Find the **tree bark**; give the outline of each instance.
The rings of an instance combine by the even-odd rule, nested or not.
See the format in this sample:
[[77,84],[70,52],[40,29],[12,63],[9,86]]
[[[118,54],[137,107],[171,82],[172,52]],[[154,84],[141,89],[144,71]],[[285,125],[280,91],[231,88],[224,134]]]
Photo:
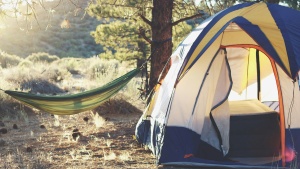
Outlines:
[[[152,55],[151,60],[151,67],[149,87],[151,89],[157,84],[159,76],[164,67],[167,63],[169,57],[171,56],[172,52],[172,18],[173,0],[153,0],[152,19],[152,38],[151,51]],[[162,74],[162,78],[164,78],[170,66],[170,64],[168,64]]]

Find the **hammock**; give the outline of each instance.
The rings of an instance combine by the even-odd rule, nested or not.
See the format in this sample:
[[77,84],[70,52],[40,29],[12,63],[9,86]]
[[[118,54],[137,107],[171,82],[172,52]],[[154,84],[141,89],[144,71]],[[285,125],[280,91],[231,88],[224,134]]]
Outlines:
[[36,95],[28,93],[8,90],[4,92],[28,106],[36,108],[52,114],[59,115],[71,115],[79,113],[87,110],[91,110],[97,107],[104,102],[114,95],[120,90],[134,77],[140,72],[140,68],[137,68],[110,82],[100,87],[91,90],[76,94],[68,95],[54,96],[40,95]]

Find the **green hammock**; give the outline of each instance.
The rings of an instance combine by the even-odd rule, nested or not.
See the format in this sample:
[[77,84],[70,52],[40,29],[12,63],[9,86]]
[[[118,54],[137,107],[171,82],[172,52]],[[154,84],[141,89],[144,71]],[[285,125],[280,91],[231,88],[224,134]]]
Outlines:
[[104,85],[104,86],[80,93],[71,95],[52,96],[42,95],[36,95],[28,93],[15,91],[6,90],[5,92],[14,98],[29,106],[45,111],[52,114],[59,115],[70,115],[79,113],[87,110],[91,110],[97,107],[104,102],[114,95],[120,90],[134,77],[140,72],[140,68],[133,70],[118,78]]

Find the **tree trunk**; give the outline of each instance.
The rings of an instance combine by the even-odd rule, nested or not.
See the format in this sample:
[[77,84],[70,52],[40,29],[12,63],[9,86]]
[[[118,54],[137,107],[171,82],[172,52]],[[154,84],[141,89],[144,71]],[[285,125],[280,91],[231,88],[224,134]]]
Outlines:
[[[149,86],[151,90],[157,83],[160,74],[172,53],[172,18],[173,0],[153,0],[152,19],[152,39],[153,43],[151,45],[151,51],[152,55],[151,62],[150,81]],[[162,79],[165,76],[170,66],[170,64],[169,63],[162,74]]]

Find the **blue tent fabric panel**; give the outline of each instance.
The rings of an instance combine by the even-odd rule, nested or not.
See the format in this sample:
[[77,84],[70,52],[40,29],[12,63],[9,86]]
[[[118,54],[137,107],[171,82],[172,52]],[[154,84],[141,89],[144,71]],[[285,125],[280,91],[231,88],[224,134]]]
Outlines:
[[149,134],[150,126],[151,128],[150,120],[146,119],[140,119],[140,120],[137,125],[135,133],[137,141],[141,144],[142,144],[146,145],[147,143],[149,138],[150,138]]
[[[187,52],[186,60],[190,60],[189,59],[196,48],[197,46],[208,32],[210,31],[211,27],[215,25],[220,19],[229,13],[236,10],[253,5],[255,3],[245,3],[241,4],[233,6],[232,7],[225,10],[221,11],[213,16],[211,17],[213,17],[209,24],[205,27],[197,39],[194,41],[192,46],[188,53]],[[223,28],[213,37],[215,38],[210,40],[210,41],[203,50],[199,52],[198,57],[200,57],[209,46],[222,31],[228,26],[229,22],[227,24],[223,26]],[[192,66],[196,61],[190,65]],[[207,20],[211,19],[212,18],[208,18]]]
[[198,143],[200,139],[200,135],[186,128],[182,127],[171,127],[167,126],[165,129],[165,134],[163,142],[160,159],[159,163],[169,162],[174,161],[180,161],[184,160],[184,156],[187,154],[195,154],[197,149],[198,149]]
[[[297,129],[286,129],[286,150],[289,151],[295,151],[292,153],[296,153],[294,155],[298,156],[293,160],[295,161],[288,161],[288,163],[290,166],[293,162],[298,161],[298,164],[295,164],[299,167],[297,168],[300,168],[299,160],[300,146],[300,130],[299,128]],[[287,156],[287,158],[289,158],[288,155],[292,155],[290,154],[286,154]],[[287,153],[291,153],[293,152],[289,152]]]
[[[233,22],[235,22],[237,24],[244,30],[249,34],[250,34],[255,41],[274,59],[280,66],[281,68],[285,68],[283,65],[283,64],[275,50],[269,40],[257,25],[254,25],[243,17],[238,17],[233,20]],[[289,72],[285,69],[284,70],[285,72]]]
[[[209,148],[206,143],[200,140],[201,136],[195,132],[183,127],[166,126],[165,133],[162,147],[158,164],[162,164],[174,162],[179,162],[204,163],[214,165],[231,165],[233,166],[246,165],[248,164],[243,164],[226,159],[226,157],[222,158],[219,156],[223,154],[217,150],[213,150],[213,147]],[[292,143],[300,143],[300,129],[292,129],[285,132],[288,133],[286,138],[287,144],[293,147]],[[276,166],[282,162],[277,160],[277,162],[264,164],[258,166]],[[293,149],[297,152],[300,152],[300,145],[295,144]],[[287,168],[293,163],[291,161],[287,161]],[[188,154],[192,154],[194,155],[188,158],[183,157]],[[211,156],[212,157],[219,157],[212,160]],[[292,138],[289,134],[292,133]],[[293,138],[293,141],[290,139]]]
[[[180,161],[189,161],[190,158],[197,157],[194,159],[202,159],[204,163],[205,162],[209,162],[218,163],[217,161],[228,161],[228,160],[224,158],[222,152],[209,145],[200,139],[201,137],[200,135],[193,131],[183,127],[173,127],[167,126],[165,129],[164,143],[162,146],[161,154],[160,155],[159,164],[167,162]],[[184,158],[187,155],[192,155],[189,157]]]
[[[294,18],[300,18],[300,12],[287,7],[281,6],[279,6],[275,4],[268,4],[269,9],[278,27],[282,32],[289,58],[289,60],[292,72],[297,73],[299,69],[300,61],[300,33],[299,29],[300,29],[300,21]],[[286,17],[282,18],[283,17],[281,16],[286,14],[290,17]],[[296,62],[298,66],[295,65]],[[296,60],[293,59],[295,58]]]
[[[283,6],[271,4],[267,4],[268,10],[271,14],[277,25],[282,34],[287,51],[289,64],[289,67],[284,67],[284,66],[274,48],[267,38],[264,36],[259,36],[254,33],[260,30],[259,26],[250,24],[246,32],[251,36],[256,37],[254,38],[260,45],[264,44],[266,46],[266,50],[285,71],[286,72],[291,72],[292,77],[295,78],[300,68],[300,41],[299,43],[300,35],[299,31],[300,27],[300,22],[299,22],[293,18],[300,18],[300,12]],[[202,32],[193,43],[191,48],[186,57],[186,61],[191,57],[197,46],[207,34],[213,26],[221,20],[228,14],[237,10],[253,5],[255,3],[246,3],[234,6],[222,11],[207,20],[210,20],[209,24],[204,28]],[[215,33],[214,37],[203,47],[197,56],[189,66],[189,69],[205,51],[215,39],[225,28],[231,21],[237,22],[246,23],[246,18],[243,22],[238,16],[232,18],[232,20],[223,25],[219,25],[223,27],[219,31]],[[259,35],[263,35],[262,31]]]

